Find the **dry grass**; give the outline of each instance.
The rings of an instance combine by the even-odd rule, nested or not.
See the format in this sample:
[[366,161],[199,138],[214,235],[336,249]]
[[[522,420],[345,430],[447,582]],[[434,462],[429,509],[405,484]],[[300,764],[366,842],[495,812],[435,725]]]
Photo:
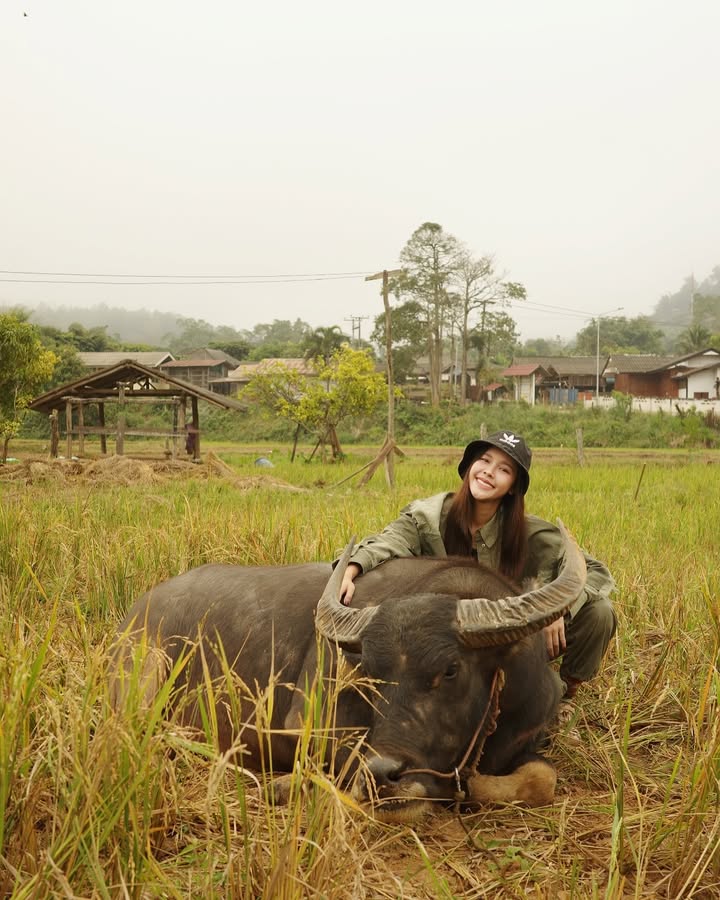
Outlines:
[[[381,825],[369,818],[325,777],[309,751],[287,807],[273,806],[264,777],[243,772],[205,743],[161,715],[161,704],[148,712],[132,706],[114,715],[107,697],[106,653],[115,623],[137,593],[169,574],[209,560],[267,563],[329,558],[351,533],[373,531],[409,499],[452,484],[450,465],[421,456],[402,465],[400,490],[388,495],[379,481],[360,494],[351,484],[334,493],[311,488],[311,481],[339,482],[344,470],[277,465],[272,480],[252,469],[252,460],[216,466],[139,461],[47,464],[39,458],[25,460],[0,485],[0,894],[15,897],[241,897],[254,898],[619,897],[720,897],[720,733],[719,718],[720,577],[715,559],[720,512],[709,502],[716,466],[654,462],[637,497],[638,462],[577,470],[565,461],[539,469],[533,482],[533,511],[546,516],[562,515],[590,552],[608,561],[617,578],[620,627],[604,671],[580,699],[580,746],[558,734],[549,752],[560,773],[556,803],[548,809],[492,808],[471,813],[442,809],[413,827]],[[318,721],[318,710],[308,717],[308,742]],[[287,491],[277,484],[296,480],[303,492]]]

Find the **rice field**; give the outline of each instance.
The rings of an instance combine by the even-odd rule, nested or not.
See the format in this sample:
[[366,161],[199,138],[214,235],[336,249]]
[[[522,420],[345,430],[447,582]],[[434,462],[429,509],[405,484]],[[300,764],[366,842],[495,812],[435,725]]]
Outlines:
[[[267,795],[265,774],[241,772],[229,759],[163,718],[161,705],[112,714],[107,689],[107,653],[116,624],[137,595],[164,578],[211,560],[253,565],[329,560],[354,536],[377,531],[409,500],[455,487],[458,451],[406,448],[391,491],[379,470],[364,488],[355,474],[373,455],[357,447],[341,464],[290,462],[288,448],[274,447],[273,469],[259,470],[253,460],[271,448],[212,447],[215,465],[175,467],[146,461],[99,460],[93,469],[69,461],[52,465],[14,449],[23,462],[0,471],[0,895],[10,897],[467,898],[494,897],[621,898],[712,898],[720,896],[720,672],[717,655],[720,644],[720,454],[714,451],[651,453],[586,451],[582,468],[569,450],[536,450],[527,510],[550,520],[561,517],[587,551],[608,564],[616,579],[619,628],[602,674],[579,695],[579,744],[558,733],[548,752],[560,772],[555,803],[547,808],[494,807],[467,814],[444,808],[411,827],[376,823],[330,782],[309,752],[302,781],[282,808]],[[307,734],[318,724],[309,702]]]

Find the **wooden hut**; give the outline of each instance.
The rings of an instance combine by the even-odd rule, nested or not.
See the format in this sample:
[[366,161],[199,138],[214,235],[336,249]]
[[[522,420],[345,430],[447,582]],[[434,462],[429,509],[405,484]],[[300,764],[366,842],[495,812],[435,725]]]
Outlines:
[[[164,438],[168,454],[174,458],[185,449],[195,462],[200,460],[200,440],[201,434],[198,401],[202,400],[221,408],[245,411],[247,407],[238,401],[172,377],[130,359],[126,359],[67,384],[57,387],[35,399],[28,408],[51,416],[51,456],[57,456],[60,440],[60,414],[64,412],[66,451],[67,459],[72,456],[76,439],[78,456],[83,457],[85,438],[90,435],[99,435],[101,453],[107,453],[107,436],[115,435],[115,454],[125,454],[125,436],[135,436]],[[128,427],[125,414],[130,404],[168,404],[171,414],[168,428]],[[105,414],[106,404],[117,404],[116,425],[107,428]],[[90,407],[97,407],[97,425],[85,424],[85,411]]]

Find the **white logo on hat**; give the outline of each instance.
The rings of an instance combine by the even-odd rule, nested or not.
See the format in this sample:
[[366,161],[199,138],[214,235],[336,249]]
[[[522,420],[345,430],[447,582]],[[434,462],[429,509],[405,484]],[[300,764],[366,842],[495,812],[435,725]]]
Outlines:
[[501,440],[509,445],[514,448],[518,444],[520,443],[520,438],[516,438],[513,433],[503,433]]

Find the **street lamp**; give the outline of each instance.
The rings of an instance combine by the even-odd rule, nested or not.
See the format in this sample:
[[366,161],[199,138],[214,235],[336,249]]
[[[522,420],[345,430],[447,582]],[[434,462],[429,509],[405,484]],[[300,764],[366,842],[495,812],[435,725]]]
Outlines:
[[600,369],[600,321],[602,317],[606,317],[616,312],[623,310],[625,307],[619,307],[607,312],[597,315],[596,324],[597,328],[596,335],[596,389],[595,393],[597,405],[599,402],[599,391]]

